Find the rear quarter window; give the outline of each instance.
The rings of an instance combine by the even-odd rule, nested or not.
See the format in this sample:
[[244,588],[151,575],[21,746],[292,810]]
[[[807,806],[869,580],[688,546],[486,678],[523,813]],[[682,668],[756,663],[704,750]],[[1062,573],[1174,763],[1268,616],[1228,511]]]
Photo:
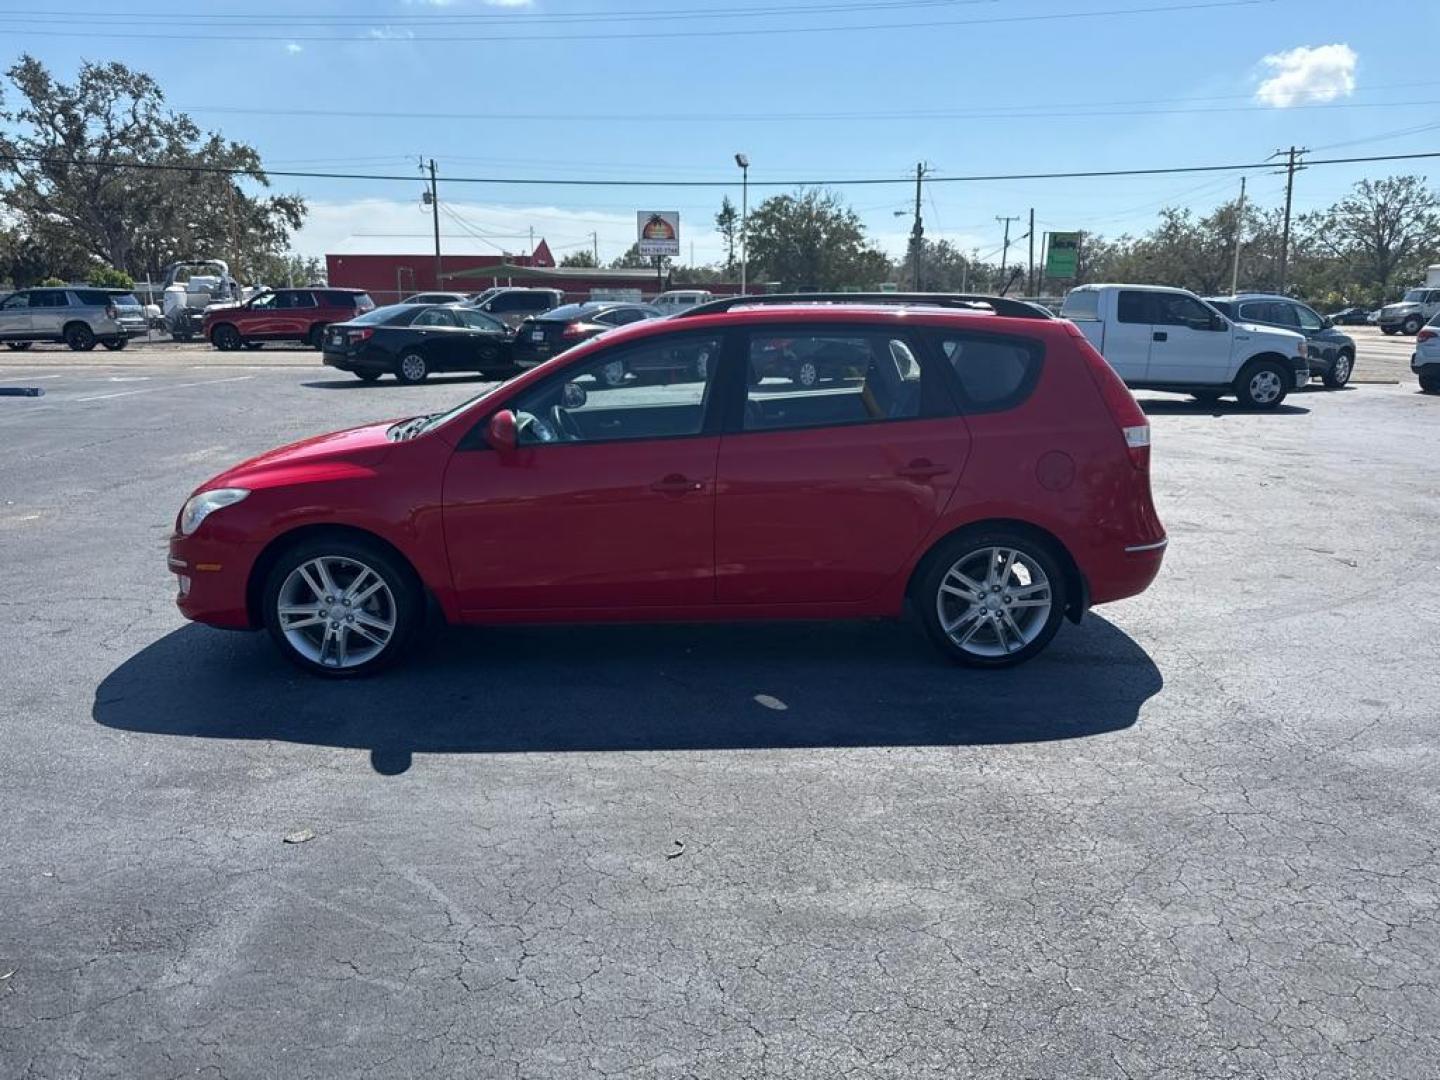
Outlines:
[[1084,320],[1093,321],[1099,319],[1099,292],[1094,290],[1072,290],[1064,299],[1060,313],[1061,317],[1073,320]]
[[1044,357],[1044,346],[1036,341],[1000,335],[950,333],[941,332],[934,338],[938,351],[954,372],[964,411],[969,414],[1007,410],[1024,402],[1030,395],[1038,380]]

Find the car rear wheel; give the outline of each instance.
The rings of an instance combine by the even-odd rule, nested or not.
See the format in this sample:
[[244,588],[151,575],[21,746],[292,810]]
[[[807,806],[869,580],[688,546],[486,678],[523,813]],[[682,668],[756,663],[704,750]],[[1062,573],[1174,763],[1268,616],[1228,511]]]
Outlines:
[[244,342],[236,326],[222,323],[214,327],[211,333],[212,344],[221,351],[234,351],[240,349]]
[[1235,392],[1241,404],[1252,409],[1274,409],[1283,402],[1287,394],[1287,381],[1290,377],[1289,372],[1278,363],[1271,361],[1262,361],[1246,367],[1237,379]]
[[1423,320],[1417,316],[1410,316],[1404,322],[1401,328],[1402,332],[1406,335],[1414,336],[1418,334],[1423,325]]
[[309,673],[329,677],[352,677],[371,673],[398,659],[423,623],[425,606],[423,592],[410,569],[379,545],[339,536],[302,542],[284,553],[269,572],[263,594],[265,627],[283,655]]
[[1337,358],[1329,372],[1323,376],[1324,385],[1332,389],[1343,388],[1348,382],[1353,370],[1353,355],[1347,351],[1342,351]]
[[985,529],[951,539],[931,560],[919,588],[918,599],[922,620],[930,637],[950,659],[968,666],[994,668],[1014,666],[1031,658],[1044,649],[1056,632],[1065,610],[1065,577],[1058,561],[1044,544],[1021,532],[1004,529]]
[[67,345],[74,351],[92,351],[97,342],[96,336],[89,326],[83,323],[73,323],[65,328],[63,336]]
[[6,343],[8,349],[15,351],[24,351],[30,349],[34,342],[10,342]]
[[396,377],[400,382],[413,385],[424,382],[430,373],[427,360],[421,352],[411,350],[402,354],[397,363],[396,370]]
[[1419,383],[1422,390],[1427,393],[1440,394],[1440,375],[1419,375]]

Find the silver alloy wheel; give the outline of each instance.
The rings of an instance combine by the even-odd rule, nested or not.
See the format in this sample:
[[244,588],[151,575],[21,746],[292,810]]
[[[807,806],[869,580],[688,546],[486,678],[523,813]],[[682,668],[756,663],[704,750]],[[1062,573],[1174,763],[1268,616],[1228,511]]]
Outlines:
[[1335,383],[1340,384],[1347,382],[1351,372],[1351,361],[1349,355],[1342,352],[1338,357],[1333,367],[1331,377]]
[[424,358],[418,354],[409,353],[402,357],[400,364],[401,373],[406,381],[417,382],[425,378],[427,370]]
[[399,623],[395,597],[382,576],[370,566],[346,556],[319,556],[303,563],[290,572],[280,588],[276,601],[279,626],[287,641],[300,655],[321,666],[343,669],[356,667],[376,658],[389,644]]
[[1002,657],[1022,649],[1038,638],[1050,616],[1055,595],[1048,578],[1038,562],[1022,551],[1005,547],[982,547],[960,556],[943,577],[935,600],[941,628],[955,646],[978,657]]
[[1258,404],[1264,405],[1273,403],[1278,400],[1282,393],[1283,389],[1280,378],[1274,371],[1267,368],[1256,372],[1252,377],[1249,383],[1249,391],[1251,399]]
[[814,361],[804,361],[798,366],[796,381],[803,387],[811,388],[817,385],[820,379],[818,368]]
[[601,370],[602,380],[607,387],[614,388],[621,386],[625,380],[625,369],[623,361],[614,361],[604,365]]

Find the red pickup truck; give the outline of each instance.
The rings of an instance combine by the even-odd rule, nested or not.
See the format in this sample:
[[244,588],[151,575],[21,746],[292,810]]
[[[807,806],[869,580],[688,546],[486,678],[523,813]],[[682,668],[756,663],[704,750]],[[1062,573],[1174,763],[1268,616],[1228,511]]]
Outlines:
[[330,324],[345,322],[374,309],[375,305],[369,295],[359,289],[317,288],[286,288],[265,292],[238,306],[208,310],[203,319],[203,334],[217,348],[223,351],[233,351],[242,347],[255,348],[268,341],[286,341],[301,342],[317,349],[321,347],[325,328]]

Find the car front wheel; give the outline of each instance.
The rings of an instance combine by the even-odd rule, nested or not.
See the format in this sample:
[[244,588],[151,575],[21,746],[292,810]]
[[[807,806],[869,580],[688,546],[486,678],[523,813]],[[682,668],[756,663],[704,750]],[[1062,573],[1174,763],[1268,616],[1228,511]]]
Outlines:
[[1413,336],[1418,334],[1423,325],[1423,321],[1419,317],[1411,316],[1404,321],[1401,330],[1406,335]]
[[1057,630],[1065,608],[1065,583],[1061,565],[1044,545],[1025,534],[1002,529],[979,531],[953,539],[931,559],[917,594],[922,621],[930,637],[950,659],[968,666],[994,668],[1014,666],[1033,657],[1045,648]]
[[351,677],[371,673],[398,659],[423,622],[424,595],[411,570],[379,545],[339,536],[306,541],[288,550],[271,569],[263,591],[266,628],[283,655],[309,673],[329,677]]
[[1274,409],[1282,403],[1287,394],[1287,381],[1291,376],[1280,364],[1270,361],[1264,361],[1245,368],[1237,380],[1235,391],[1241,404],[1253,409]]
[[1348,382],[1353,370],[1353,356],[1347,351],[1342,351],[1336,359],[1329,373],[1323,376],[1324,385],[1329,388],[1336,389],[1344,387]]

